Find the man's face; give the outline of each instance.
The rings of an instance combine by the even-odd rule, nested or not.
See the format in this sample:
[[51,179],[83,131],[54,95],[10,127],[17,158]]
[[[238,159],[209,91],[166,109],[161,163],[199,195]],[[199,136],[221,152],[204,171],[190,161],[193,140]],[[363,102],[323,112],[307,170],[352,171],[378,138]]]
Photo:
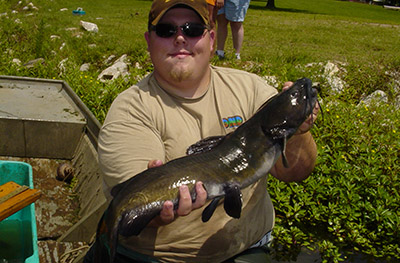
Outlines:
[[[190,80],[196,80],[203,77],[209,69],[209,61],[213,46],[215,35],[214,31],[210,31],[204,30],[204,33],[198,37],[189,37],[183,34],[182,30],[178,27],[178,32],[172,36],[166,38],[158,36],[155,31],[146,32],[145,36],[152,61],[154,65],[154,72],[156,79],[161,79],[171,84],[178,82]],[[163,24],[170,24],[175,26],[180,26],[186,23],[198,23],[203,24],[202,19],[198,16],[196,12],[188,8],[173,8],[165,13],[159,22]]]

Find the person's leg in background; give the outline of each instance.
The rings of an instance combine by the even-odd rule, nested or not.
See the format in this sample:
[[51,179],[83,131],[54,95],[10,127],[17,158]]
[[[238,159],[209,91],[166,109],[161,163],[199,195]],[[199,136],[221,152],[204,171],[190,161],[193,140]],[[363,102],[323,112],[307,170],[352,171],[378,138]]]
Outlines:
[[244,31],[243,22],[236,22],[230,21],[230,25],[232,34],[233,46],[235,50],[235,55],[236,59],[240,59],[240,53],[243,42],[244,36]]
[[225,56],[224,52],[224,48],[228,33],[228,23],[229,21],[225,18],[225,14],[222,9],[218,12],[217,19],[217,49],[216,53],[220,59],[223,59]]

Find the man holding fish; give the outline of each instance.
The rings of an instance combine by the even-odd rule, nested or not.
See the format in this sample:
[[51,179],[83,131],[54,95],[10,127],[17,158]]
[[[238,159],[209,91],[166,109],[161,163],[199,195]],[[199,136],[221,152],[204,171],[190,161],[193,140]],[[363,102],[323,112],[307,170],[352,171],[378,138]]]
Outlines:
[[[256,75],[239,70],[212,66],[209,62],[214,50],[215,32],[210,26],[206,0],[154,0],[149,15],[148,28],[145,37],[155,70],[140,82],[119,95],[112,104],[99,136],[99,162],[104,175],[104,189],[110,199],[121,191],[119,185],[148,168],[158,167],[172,160],[185,156],[188,146],[211,136],[223,136],[229,134],[242,125],[270,98],[278,92]],[[265,176],[240,191],[241,213],[237,219],[226,214],[223,202],[210,202],[207,197],[214,190],[201,181],[193,180],[188,177],[181,177],[170,188],[176,187],[178,195],[176,203],[169,199],[162,203],[161,211],[148,222],[139,222],[140,229],[132,235],[119,235],[117,248],[108,243],[107,254],[112,254],[111,258],[98,257],[91,261],[93,250],[88,253],[85,262],[235,262],[249,254],[265,261],[267,256],[262,247],[269,241],[274,222],[274,212],[272,203],[267,191],[267,180]],[[288,141],[284,140],[284,153],[268,172],[284,182],[301,181],[308,177],[314,168],[317,152],[315,143],[309,131],[319,111],[316,105],[311,114]],[[113,231],[100,223],[98,233]],[[211,213],[205,221],[203,211],[206,206]],[[236,169],[245,169],[247,163],[236,165]],[[229,162],[232,156],[225,156],[223,162]],[[143,194],[142,200],[152,198]],[[136,215],[128,215],[134,221]],[[211,143],[219,144],[218,138]],[[210,170],[214,167],[203,167]],[[287,160],[288,166],[283,165]]]

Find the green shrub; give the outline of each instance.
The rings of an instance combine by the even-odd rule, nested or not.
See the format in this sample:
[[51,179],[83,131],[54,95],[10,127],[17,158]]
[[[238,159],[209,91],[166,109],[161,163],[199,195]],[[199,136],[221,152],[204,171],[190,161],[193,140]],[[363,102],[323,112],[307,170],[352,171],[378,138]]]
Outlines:
[[311,249],[318,248],[325,260],[339,261],[353,252],[361,252],[376,257],[388,259],[400,259],[400,246],[396,240],[400,240],[399,178],[400,168],[399,160],[400,136],[400,112],[391,104],[367,106],[363,104],[357,105],[337,100],[326,102],[329,98],[324,98],[324,115],[320,116],[313,131],[318,147],[319,155],[316,167],[312,175],[304,182],[287,185],[275,179],[270,180],[268,186],[277,214],[275,235],[278,243],[295,252],[296,246],[307,246]]

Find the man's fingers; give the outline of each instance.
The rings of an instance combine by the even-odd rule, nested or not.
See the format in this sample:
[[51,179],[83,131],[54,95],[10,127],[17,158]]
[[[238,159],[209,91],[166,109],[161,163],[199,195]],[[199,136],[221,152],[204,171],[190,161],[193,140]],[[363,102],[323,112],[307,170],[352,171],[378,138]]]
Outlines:
[[160,160],[150,160],[148,163],[148,168],[151,168],[160,166],[164,163]]
[[191,198],[189,189],[187,185],[181,185],[179,189],[179,204],[178,208],[177,213],[179,216],[183,216],[187,215],[191,212],[192,208],[192,200]]
[[188,215],[192,210],[197,209],[201,207],[205,204],[207,197],[207,193],[203,186],[202,182],[196,182],[195,187],[196,194],[196,198],[195,202],[192,202],[192,198],[190,192],[190,191],[187,185],[181,185],[179,191],[180,189],[179,206],[177,211],[177,215],[182,216]]
[[179,188],[179,202],[178,209],[174,212],[174,206],[172,201],[165,201],[162,209],[159,216],[154,221],[155,221],[153,225],[158,226],[168,224],[174,221],[177,216],[185,216],[189,214],[193,210],[201,207],[205,204],[207,197],[207,193],[203,186],[202,182],[197,182],[195,186],[196,196],[196,201],[192,203],[192,199],[188,185],[181,185]]
[[160,219],[163,225],[164,224],[168,224],[172,222],[174,220],[175,216],[173,208],[173,204],[171,201],[167,201],[163,203],[163,208],[160,213]]
[[196,182],[195,189],[196,187],[196,199],[192,206],[194,208],[192,209],[197,209],[201,207],[205,204],[207,197],[207,193],[204,187],[203,186],[202,182]]
[[294,83],[290,81],[287,82],[286,81],[283,85],[282,91],[283,89],[283,91],[286,90],[291,87]]
[[308,118],[301,124],[296,133],[297,134],[302,134],[310,130],[312,127],[318,116],[319,108],[318,102],[314,108],[312,112]]

